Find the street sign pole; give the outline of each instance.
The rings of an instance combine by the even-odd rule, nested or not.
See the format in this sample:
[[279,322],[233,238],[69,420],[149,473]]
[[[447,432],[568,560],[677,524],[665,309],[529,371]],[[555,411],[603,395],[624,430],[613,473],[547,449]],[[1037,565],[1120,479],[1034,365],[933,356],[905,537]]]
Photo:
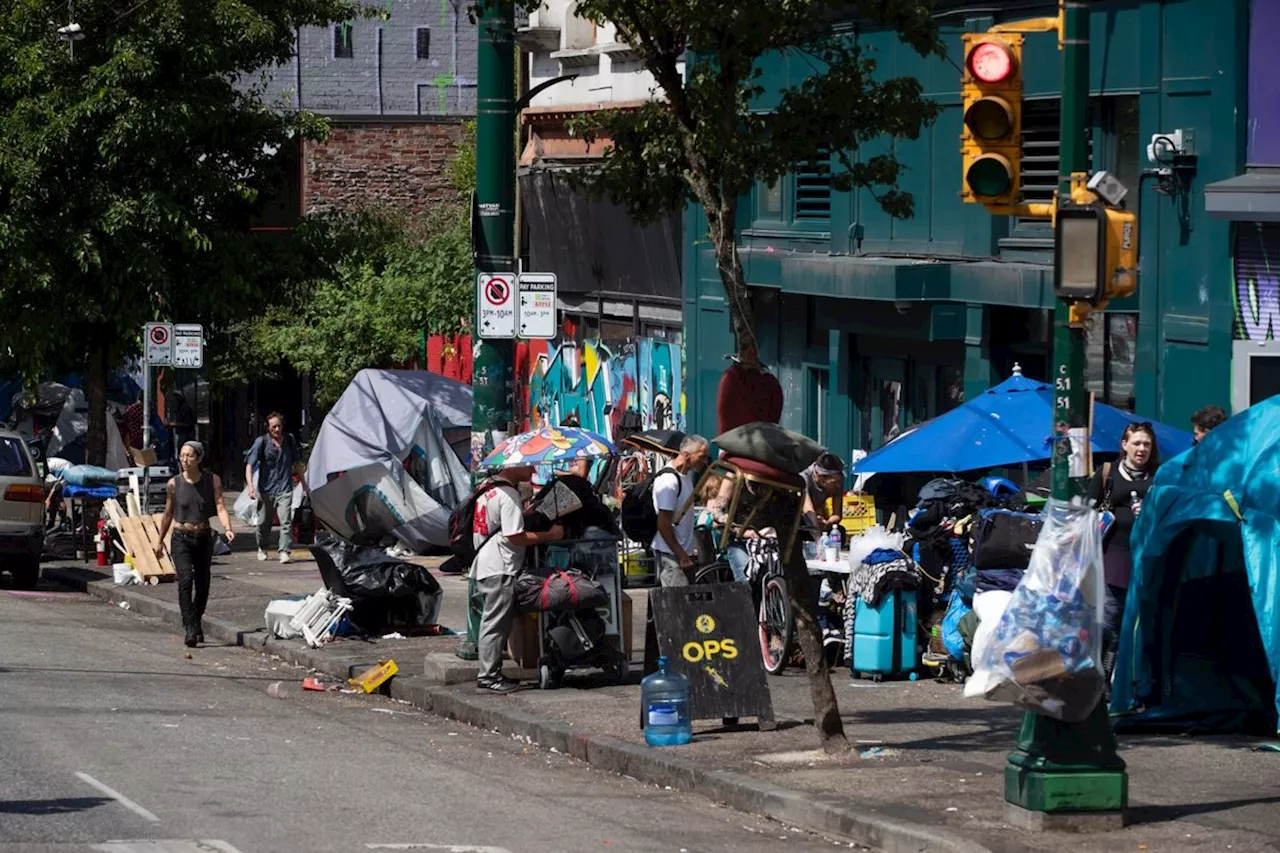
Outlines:
[[[479,228],[473,228],[476,273],[514,273],[516,267],[514,232],[515,194],[515,126],[516,122],[514,16],[510,5],[493,0],[482,3],[478,16],[477,67],[476,189],[473,216],[478,215]],[[473,478],[477,477],[479,464],[499,439],[513,428],[513,407],[514,339],[481,338],[479,298],[473,328],[473,416],[471,449]],[[479,618],[473,585],[469,585],[469,611],[466,636],[457,643],[456,654],[463,659],[476,659]],[[508,297],[514,307],[514,291]]]
[[[1103,698],[1084,722],[1070,725],[1030,711],[1024,716],[1015,749],[1008,757],[1005,776],[1005,795],[1010,821],[1027,829],[1057,828],[1056,816],[1065,815],[1062,828],[1117,828],[1124,825],[1129,784],[1124,761],[1119,758]],[[1084,324],[1073,324],[1069,304],[1060,298],[1055,304],[1054,325],[1052,494],[1055,501],[1068,501],[1084,494],[1089,472],[1085,469],[1090,439],[1084,373]],[[1089,91],[1089,6],[1081,0],[1066,0],[1063,6],[1061,128],[1059,205],[1070,202],[1075,182],[1082,191],[1090,168],[1088,95]]]

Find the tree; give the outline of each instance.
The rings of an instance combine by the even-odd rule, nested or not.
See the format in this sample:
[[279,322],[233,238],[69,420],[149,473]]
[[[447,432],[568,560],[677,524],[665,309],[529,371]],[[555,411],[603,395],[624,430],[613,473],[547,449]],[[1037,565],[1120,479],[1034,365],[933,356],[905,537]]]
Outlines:
[[7,261],[0,269],[0,335],[11,343],[0,362],[32,378],[74,365],[85,372],[90,407],[88,461],[105,461],[105,386],[109,369],[139,351],[141,324],[160,318],[221,324],[256,308],[263,293],[292,262],[289,241],[257,240],[247,231],[278,174],[278,152],[293,140],[323,138],[328,125],[311,114],[263,103],[255,72],[291,60],[297,28],[348,20],[365,11],[350,0],[79,0],[74,10],[84,38],[69,45],[58,39],[60,5],[42,0],[0,0],[0,249]]
[[[831,180],[835,190],[868,189],[891,216],[910,217],[913,200],[896,187],[901,167],[892,152],[859,160],[859,147],[877,138],[913,139],[938,113],[915,79],[881,75],[874,56],[860,48],[855,34],[863,27],[889,28],[921,55],[945,55],[927,0],[781,0],[777,2],[723,2],[719,0],[578,0],[576,14],[598,25],[613,23],[619,41],[630,45],[661,88],[662,99],[628,110],[583,113],[570,128],[584,138],[607,137],[611,142],[598,162],[577,171],[579,183],[593,195],[624,203],[637,221],[651,221],[693,202],[703,209],[732,324],[740,345],[755,339],[750,296],[736,244],[735,228],[740,200],[759,180],[769,185],[800,165],[835,163]],[[783,559],[813,694],[816,724],[824,749],[848,750],[818,630],[804,593],[811,584],[798,547]],[[780,51],[808,63],[814,73],[780,92],[776,107],[770,113],[754,109],[763,93],[760,59]]]

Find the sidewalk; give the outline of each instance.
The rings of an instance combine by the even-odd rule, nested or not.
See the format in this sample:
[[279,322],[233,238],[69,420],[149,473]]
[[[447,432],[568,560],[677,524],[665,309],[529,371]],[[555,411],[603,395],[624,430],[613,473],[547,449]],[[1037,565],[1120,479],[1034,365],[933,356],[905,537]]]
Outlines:
[[[266,637],[262,629],[264,606],[274,597],[312,593],[322,586],[314,563],[305,550],[289,565],[256,562],[249,535],[238,541],[235,554],[215,560],[214,579],[205,627],[210,641],[240,644],[343,678],[352,667],[393,656],[402,672],[392,683],[392,696],[466,723],[507,732],[645,782],[699,792],[735,808],[815,830],[832,832],[885,851],[1073,851],[1250,851],[1280,847],[1280,754],[1251,752],[1254,741],[1240,738],[1127,737],[1120,746],[1130,771],[1131,826],[1123,831],[1097,835],[1033,834],[1003,824],[1003,768],[1021,716],[1010,707],[962,698],[960,687],[926,680],[871,684],[838,671],[833,677],[848,736],[865,756],[859,761],[834,766],[816,751],[807,681],[801,670],[768,679],[779,730],[762,734],[751,724],[728,730],[709,720],[696,725],[693,745],[661,750],[646,748],[636,720],[639,712],[638,671],[627,686],[608,686],[602,677],[568,675],[563,690],[527,690],[508,697],[477,696],[469,683],[445,687],[424,677],[428,654],[453,652],[456,636],[368,642],[340,639],[319,650]],[[179,626],[175,585],[115,587],[106,573],[79,563],[45,564],[46,578],[79,587],[109,601],[129,601],[131,611]],[[444,593],[441,624],[464,631],[466,579],[439,574]],[[629,590],[634,603],[633,662],[641,659],[647,596],[644,590]]]

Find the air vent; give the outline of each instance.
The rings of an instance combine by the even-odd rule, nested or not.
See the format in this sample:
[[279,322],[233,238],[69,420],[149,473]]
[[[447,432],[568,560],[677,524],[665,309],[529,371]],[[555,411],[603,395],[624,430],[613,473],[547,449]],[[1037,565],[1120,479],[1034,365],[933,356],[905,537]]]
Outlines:
[[[1024,101],[1022,113],[1022,153],[1020,176],[1023,200],[1028,203],[1051,203],[1058,185],[1061,153],[1060,112],[1060,99],[1036,99]],[[1090,141],[1090,162],[1092,162],[1092,135]]]
[[831,176],[830,155],[823,151],[818,157],[795,175],[795,219],[808,221],[817,220],[829,220],[831,212]]

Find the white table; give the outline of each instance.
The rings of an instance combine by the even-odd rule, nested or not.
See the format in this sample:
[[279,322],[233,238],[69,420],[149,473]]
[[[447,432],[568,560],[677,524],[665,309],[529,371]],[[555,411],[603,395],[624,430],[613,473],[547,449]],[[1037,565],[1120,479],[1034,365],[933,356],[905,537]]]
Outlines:
[[847,552],[841,552],[841,558],[836,562],[829,562],[825,560],[814,559],[806,560],[807,567],[811,575],[820,575],[824,573],[834,573],[848,575],[851,573]]

